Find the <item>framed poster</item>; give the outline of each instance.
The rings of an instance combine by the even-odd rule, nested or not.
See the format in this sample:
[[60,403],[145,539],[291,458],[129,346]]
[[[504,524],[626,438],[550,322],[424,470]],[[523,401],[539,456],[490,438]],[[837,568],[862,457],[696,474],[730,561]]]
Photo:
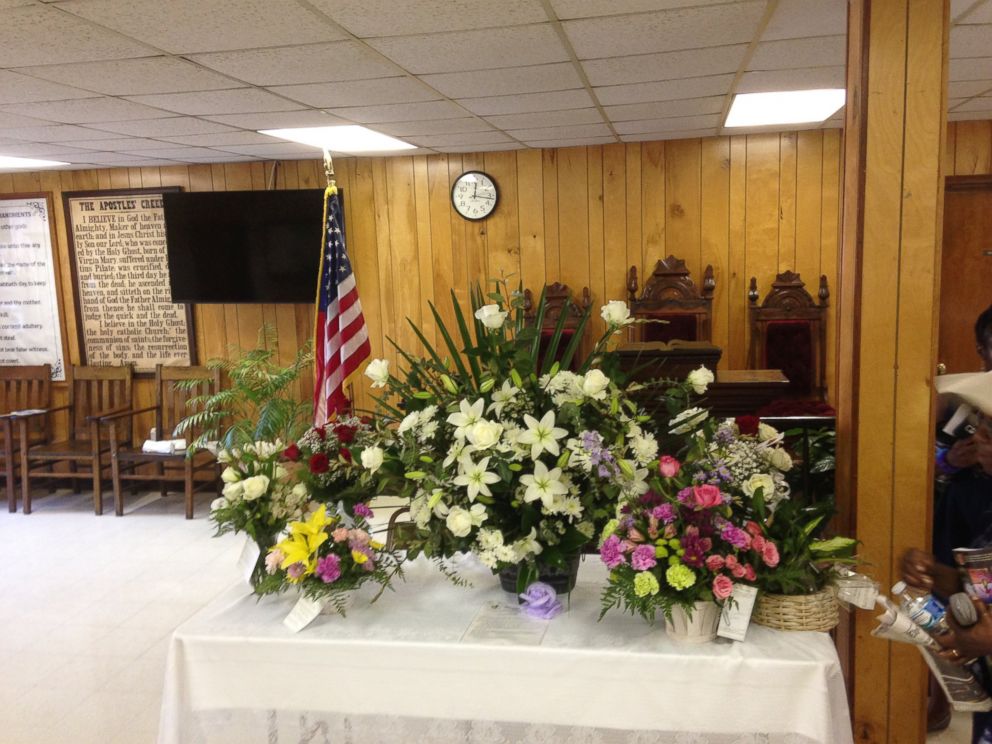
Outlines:
[[171,302],[162,193],[180,188],[164,188],[67,192],[63,194],[75,293],[82,364],[115,365],[133,363],[137,373],[153,372],[156,364],[187,365],[196,363],[191,306]]
[[11,195],[0,200],[0,366],[51,365],[53,380],[64,381],[65,373],[53,251],[50,193]]

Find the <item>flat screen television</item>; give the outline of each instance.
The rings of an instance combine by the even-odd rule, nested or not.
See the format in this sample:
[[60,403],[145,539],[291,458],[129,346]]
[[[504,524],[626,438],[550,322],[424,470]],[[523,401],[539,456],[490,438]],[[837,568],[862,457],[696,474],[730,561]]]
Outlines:
[[314,303],[323,231],[323,189],[293,190],[164,193],[163,201],[172,302],[180,303]]

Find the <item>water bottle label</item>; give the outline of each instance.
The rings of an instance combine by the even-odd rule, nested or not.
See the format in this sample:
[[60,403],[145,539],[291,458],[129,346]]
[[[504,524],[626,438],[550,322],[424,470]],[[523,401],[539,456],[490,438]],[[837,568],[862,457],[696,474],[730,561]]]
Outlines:
[[932,597],[929,597],[926,602],[914,609],[911,613],[912,620],[918,625],[928,631],[933,629],[938,626],[946,613],[946,609],[939,601]]

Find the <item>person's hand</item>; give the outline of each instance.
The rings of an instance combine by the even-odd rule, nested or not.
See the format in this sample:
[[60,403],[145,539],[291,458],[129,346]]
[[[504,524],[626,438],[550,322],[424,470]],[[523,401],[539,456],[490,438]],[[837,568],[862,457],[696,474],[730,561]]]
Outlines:
[[929,591],[933,588],[937,569],[937,563],[933,555],[919,549],[912,548],[903,555],[900,568],[903,581],[910,587]]
[[984,602],[972,596],[978,618],[974,625],[964,628],[959,625],[951,612],[946,613],[947,622],[951,632],[936,637],[937,642],[945,649],[940,654],[950,660],[960,663],[980,657],[992,654],[992,616]]
[[986,426],[982,426],[971,440],[975,443],[975,461],[982,470],[988,475],[992,475],[992,434],[990,434]]
[[968,438],[957,440],[947,452],[946,459],[947,464],[954,468],[961,469],[969,468],[975,465],[978,461],[978,442],[975,437],[968,437]]

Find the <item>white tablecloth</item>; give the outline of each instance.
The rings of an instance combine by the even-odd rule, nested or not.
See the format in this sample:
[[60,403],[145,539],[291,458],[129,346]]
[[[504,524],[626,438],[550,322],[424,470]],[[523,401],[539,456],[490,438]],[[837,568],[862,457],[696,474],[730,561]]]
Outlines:
[[[500,591],[495,577],[469,564],[463,570],[474,587],[455,587],[429,563],[418,560],[407,569],[407,580],[370,607],[364,588],[346,617],[322,616],[296,635],[281,624],[294,600],[288,596],[258,600],[235,586],[175,631],[168,657],[159,744],[232,742],[238,744],[296,744],[334,742],[423,744],[549,742],[714,744],[802,743],[849,744],[852,740],[846,696],[836,651],[826,633],[784,633],[752,625],[743,644],[723,640],[697,646],[674,643],[662,629],[615,610],[598,623],[599,594],[605,575],[598,559],[586,560],[567,612],[548,622],[509,614],[513,597]],[[520,638],[508,641],[500,630],[486,636],[480,626],[487,619],[521,630]]]

